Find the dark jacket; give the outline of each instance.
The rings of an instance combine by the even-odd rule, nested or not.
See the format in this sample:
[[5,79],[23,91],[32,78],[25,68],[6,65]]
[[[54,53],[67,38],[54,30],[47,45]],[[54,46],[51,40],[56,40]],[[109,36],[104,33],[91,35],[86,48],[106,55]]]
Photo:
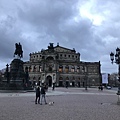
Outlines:
[[42,86],[41,89],[41,94],[46,94],[45,87]]
[[40,87],[38,85],[36,88],[36,96],[40,96]]

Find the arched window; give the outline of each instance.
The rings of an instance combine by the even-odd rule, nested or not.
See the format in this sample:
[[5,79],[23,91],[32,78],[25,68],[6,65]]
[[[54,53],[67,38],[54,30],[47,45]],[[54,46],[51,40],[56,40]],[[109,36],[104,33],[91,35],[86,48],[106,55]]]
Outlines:
[[50,56],[51,57],[47,57],[46,60],[50,61],[48,60],[54,60],[54,58]]
[[78,65],[77,67],[77,71],[79,74],[80,70],[80,67]]
[[63,72],[63,66],[61,64],[59,67],[59,72]]
[[29,71],[30,73],[32,69],[30,65],[29,67]]
[[40,80],[42,78],[40,77],[37,79]]
[[52,72],[52,67],[50,65],[48,70],[51,72]]
[[34,72],[36,72],[36,66],[34,66],[33,71]]
[[28,67],[26,66],[25,68],[25,72],[28,72]]
[[75,80],[75,77],[73,76],[72,80]]
[[67,76],[65,80],[69,80],[69,76],[68,78]]
[[42,68],[40,64],[39,68],[39,72],[42,72]]
[[71,72],[75,72],[75,67],[73,65],[71,68]]
[[69,72],[69,68],[68,64],[65,68],[65,72],[68,73]]
[[63,80],[63,78],[61,77],[59,77],[59,80]]
[[36,80],[36,77],[34,75],[33,80]]

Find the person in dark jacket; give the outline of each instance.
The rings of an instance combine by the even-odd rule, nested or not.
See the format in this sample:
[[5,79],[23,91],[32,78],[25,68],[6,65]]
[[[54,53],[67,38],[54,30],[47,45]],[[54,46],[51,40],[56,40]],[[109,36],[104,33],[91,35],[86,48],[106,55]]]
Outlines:
[[55,88],[55,83],[53,83],[52,88],[53,91]]
[[36,87],[36,93],[35,104],[39,103],[38,104],[41,102],[40,101],[40,86],[38,84]]
[[45,94],[46,94],[46,90],[44,85],[42,85],[41,90],[40,103],[40,105],[42,105],[42,101],[44,97],[44,99],[45,104],[47,104]]

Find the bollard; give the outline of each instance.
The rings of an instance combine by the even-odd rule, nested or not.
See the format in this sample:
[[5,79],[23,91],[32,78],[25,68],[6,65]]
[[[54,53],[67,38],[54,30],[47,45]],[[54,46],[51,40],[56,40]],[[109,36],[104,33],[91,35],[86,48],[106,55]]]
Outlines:
[[117,93],[118,97],[118,99],[117,104],[120,105],[120,93]]

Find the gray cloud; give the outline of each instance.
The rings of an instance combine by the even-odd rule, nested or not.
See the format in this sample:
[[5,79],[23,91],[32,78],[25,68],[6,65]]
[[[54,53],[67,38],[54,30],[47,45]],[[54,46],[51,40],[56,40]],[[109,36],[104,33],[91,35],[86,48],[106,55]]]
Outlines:
[[[74,0],[70,1],[66,0],[43,0],[35,1],[23,0],[25,1],[17,0],[11,0],[8,5],[8,0],[0,0],[0,37],[1,35],[0,42],[0,70],[8,63],[13,59],[13,55],[15,48],[15,43],[21,42],[24,52],[24,61],[29,60],[29,53],[34,52],[40,51],[43,47],[45,50],[50,42],[54,42],[56,46],[58,41],[60,45],[71,49],[75,48],[77,52],[81,52],[81,60],[88,61],[101,61],[102,68],[102,72],[113,72],[117,71],[115,65],[111,66],[109,55],[111,51],[115,51],[116,47],[120,47],[118,45],[120,37],[119,33],[120,25],[120,21],[119,9],[120,1],[118,0],[114,1],[110,0],[102,0],[98,1],[92,0],[84,1],[86,0]],[[80,10],[84,7],[83,11]]]

